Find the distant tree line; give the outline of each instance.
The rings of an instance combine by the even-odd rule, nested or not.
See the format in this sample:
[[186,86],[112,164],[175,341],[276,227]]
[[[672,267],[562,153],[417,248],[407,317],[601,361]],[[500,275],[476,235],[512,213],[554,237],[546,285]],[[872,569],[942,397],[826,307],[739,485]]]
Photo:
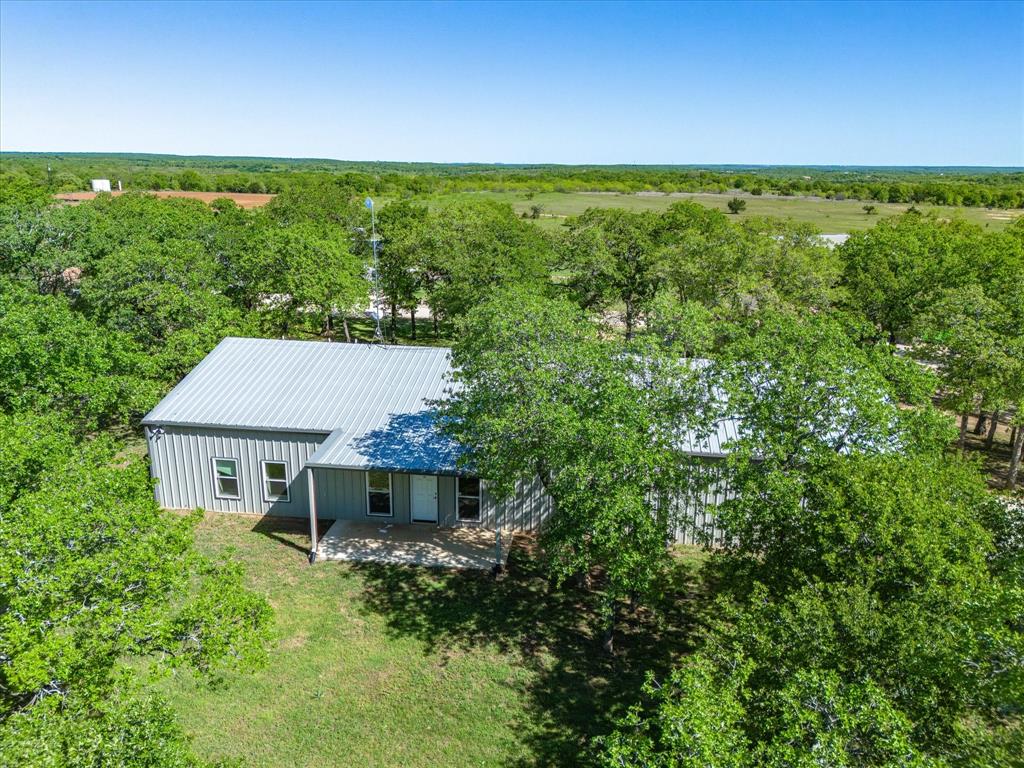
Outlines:
[[6,153],[0,156],[0,173],[18,175],[53,192],[85,190],[91,177],[120,179],[127,189],[278,193],[293,184],[308,183],[308,176],[327,175],[340,177],[343,184],[395,197],[475,191],[570,192],[592,191],[639,192],[699,192],[726,193],[744,191],[754,195],[817,196],[829,199],[851,199],[891,203],[926,203],[938,205],[1003,208],[1024,208],[1024,173],[1017,170],[763,167],[585,166],[381,163],[250,158],[188,158],[153,155],[57,155]]

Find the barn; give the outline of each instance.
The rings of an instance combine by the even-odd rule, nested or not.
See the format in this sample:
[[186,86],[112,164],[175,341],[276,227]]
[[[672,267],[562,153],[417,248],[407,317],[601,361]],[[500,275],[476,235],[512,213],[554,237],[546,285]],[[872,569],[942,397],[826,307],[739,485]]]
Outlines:
[[[447,348],[370,344],[347,344],[229,337],[221,341],[143,420],[158,504],[166,509],[201,509],[309,519],[314,557],[320,521],[378,521],[397,526],[473,527],[488,530],[533,531],[551,513],[551,502],[538,481],[520,483],[513,497],[500,500],[489,493],[486,481],[459,469],[460,447],[438,429],[436,404],[450,390],[451,355]],[[684,445],[685,452],[717,458],[728,435],[728,426],[696,445]],[[707,509],[719,495],[714,492],[692,510],[699,525],[710,525]]]

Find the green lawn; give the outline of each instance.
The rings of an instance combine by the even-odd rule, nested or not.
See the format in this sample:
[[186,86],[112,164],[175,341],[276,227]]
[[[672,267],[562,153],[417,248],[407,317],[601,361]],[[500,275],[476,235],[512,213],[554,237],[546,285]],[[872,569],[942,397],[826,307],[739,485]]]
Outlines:
[[204,551],[238,558],[246,565],[252,587],[269,598],[275,610],[274,640],[268,667],[252,675],[229,675],[217,686],[200,685],[188,673],[160,682],[201,754],[209,758],[239,758],[248,766],[444,766],[573,765],[585,761],[592,736],[607,731],[612,719],[635,700],[646,670],[665,671],[677,653],[686,649],[707,600],[696,576],[701,552],[683,550],[659,611],[631,614],[614,657],[604,655],[594,629],[596,594],[569,588],[554,591],[538,573],[528,540],[512,547],[507,577],[382,565],[305,562],[305,526],[244,516],[208,514],[197,535]]
[[[401,317],[397,318],[395,338],[397,343],[408,345],[435,346],[451,346],[455,337],[455,327],[451,321],[441,321],[438,325],[438,333],[435,337],[431,318],[419,316],[416,323],[417,338],[412,337],[410,318]],[[375,341],[376,322],[364,316],[348,318],[351,336],[363,344]],[[390,341],[391,316],[389,315],[381,319],[381,330],[387,340]],[[344,340],[340,329],[336,331],[337,338]]]
[[[695,194],[680,196],[607,193],[538,193],[530,196],[520,192],[481,192],[435,197],[433,203],[460,198],[488,198],[510,203],[518,214],[529,213],[532,205],[542,205],[541,218],[534,221],[546,228],[559,228],[567,216],[577,215],[590,207],[661,211],[676,201],[689,199],[726,212],[727,202],[737,195],[747,202],[746,210],[735,217],[766,216],[780,217],[813,224],[825,233],[850,232],[869,228],[882,218],[905,212],[910,205],[873,203],[878,212],[869,216],[862,210],[867,201],[761,197],[744,194]],[[949,218],[960,216],[969,221],[1000,230],[1022,212],[981,208],[956,208],[918,204],[918,208],[924,212],[935,210],[940,216]]]

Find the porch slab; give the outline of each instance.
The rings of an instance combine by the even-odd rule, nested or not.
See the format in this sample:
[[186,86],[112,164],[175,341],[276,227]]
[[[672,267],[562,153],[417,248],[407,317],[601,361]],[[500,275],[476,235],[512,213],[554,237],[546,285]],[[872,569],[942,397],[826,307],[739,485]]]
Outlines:
[[[366,561],[445,568],[488,570],[495,566],[496,548],[494,531],[476,528],[442,529],[430,524],[393,524],[384,522],[336,520],[319,541],[319,558],[329,560]],[[513,535],[511,531],[502,531],[502,566],[507,562],[507,554]]]

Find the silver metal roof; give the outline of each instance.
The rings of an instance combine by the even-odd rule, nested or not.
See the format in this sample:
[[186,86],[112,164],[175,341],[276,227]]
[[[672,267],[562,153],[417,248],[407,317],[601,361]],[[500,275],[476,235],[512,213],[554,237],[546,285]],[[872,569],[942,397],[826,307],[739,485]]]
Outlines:
[[[440,433],[430,402],[442,399],[450,386],[450,349],[444,348],[332,343],[227,337],[142,420],[147,425],[210,427],[320,433],[328,437],[307,462],[308,466],[385,469],[398,471],[454,473],[461,447]],[[680,447],[684,452],[707,456],[724,456],[724,444],[737,437],[735,422],[726,420],[706,437],[683,436]]]
[[681,435],[677,445],[680,451],[686,454],[711,458],[724,458],[727,454],[727,443],[740,439],[739,420],[731,418],[723,418],[716,422],[709,434],[700,435],[690,432],[685,432]]
[[361,344],[345,344],[227,337],[142,420],[146,424],[213,426],[329,433],[342,426],[355,432],[376,426],[384,415],[415,412],[426,407],[423,401],[442,397],[450,368],[449,349]]

